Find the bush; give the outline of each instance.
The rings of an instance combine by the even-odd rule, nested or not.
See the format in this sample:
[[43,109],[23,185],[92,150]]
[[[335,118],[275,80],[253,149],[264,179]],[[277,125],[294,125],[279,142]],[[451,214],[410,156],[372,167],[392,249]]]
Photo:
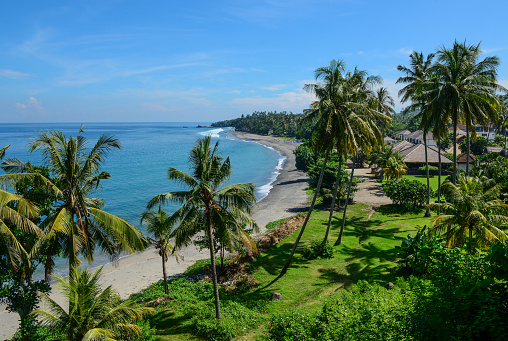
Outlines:
[[402,238],[402,242],[400,247],[397,247],[398,251],[397,256],[402,259],[399,262],[403,264],[411,273],[420,274],[427,274],[430,268],[434,263],[433,256],[438,249],[443,247],[442,243],[438,242],[435,237],[431,238],[427,236],[426,229],[426,225],[422,229],[417,232],[416,236],[408,235],[407,238]]
[[378,285],[370,284],[364,281],[359,281],[357,285],[352,287],[352,292],[342,291],[339,297],[326,303],[319,313],[306,313],[302,311],[292,311],[272,318],[268,327],[268,332],[271,340],[381,340],[411,340],[412,326],[411,316],[414,310],[414,298],[410,295],[405,295],[403,291],[397,287],[389,291]]
[[[391,179],[382,184],[382,187],[388,197],[392,200],[394,204],[404,205],[408,208],[420,207],[426,204],[427,196],[427,186],[416,180],[410,180],[406,178],[401,179]],[[431,197],[436,196],[434,192],[431,188],[430,195]]]
[[317,160],[317,156],[314,153],[310,148],[308,142],[306,142],[299,145],[293,152],[295,155],[295,160],[296,168],[306,172],[310,166],[315,164]]
[[[429,166],[429,175],[432,176],[437,175],[439,170],[439,168],[435,166]],[[419,174],[422,175],[426,176],[426,166],[421,166],[423,167],[419,167],[418,170]]]
[[324,246],[323,241],[317,240],[318,241],[313,241],[311,245],[306,247],[303,252],[304,257],[309,260],[311,260],[319,258],[324,258],[328,259],[333,258],[333,247],[329,241],[328,241]]
[[222,316],[221,320],[217,320],[215,316],[215,307],[213,301],[209,301],[201,305],[197,311],[193,321],[193,326],[195,329],[195,334],[207,340],[229,340],[245,331],[247,327],[255,325],[260,319],[259,313],[251,310],[236,302],[225,300],[221,302],[221,312]]
[[282,340],[286,341],[295,340],[318,340],[322,330],[315,327],[319,326],[318,314],[314,313],[306,313],[303,311],[297,310],[293,310],[279,315],[271,319],[267,327],[270,340]]

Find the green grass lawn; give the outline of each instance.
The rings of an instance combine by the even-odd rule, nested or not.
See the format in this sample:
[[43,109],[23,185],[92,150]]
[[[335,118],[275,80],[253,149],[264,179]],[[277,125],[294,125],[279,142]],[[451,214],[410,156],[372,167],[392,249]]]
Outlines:
[[[257,288],[239,295],[229,295],[222,293],[221,299],[243,302],[261,312],[261,319],[257,327],[246,331],[245,335],[239,338],[243,340],[255,340],[266,333],[264,325],[269,318],[288,309],[303,308],[307,311],[313,311],[319,309],[327,298],[336,295],[338,291],[361,279],[383,284],[396,278],[396,246],[400,245],[400,238],[417,232],[417,226],[430,225],[430,218],[423,218],[423,212],[402,214],[397,212],[392,205],[386,205],[376,212],[366,205],[360,203],[349,206],[342,244],[334,248],[334,257],[330,259],[306,260],[303,255],[305,248],[315,240],[322,240],[328,219],[328,212],[319,210],[314,212],[295,254],[292,265],[284,276],[280,276],[280,272],[286,261],[298,233],[295,233],[259,256],[251,265],[252,273],[260,284]],[[176,297],[168,306],[151,319],[151,323],[156,327],[160,340],[197,340],[192,334],[191,316],[182,315],[176,307],[182,303]],[[337,211],[333,217],[330,241],[333,245],[339,233],[342,214]],[[270,297],[276,291],[283,295],[283,300],[271,301]]]

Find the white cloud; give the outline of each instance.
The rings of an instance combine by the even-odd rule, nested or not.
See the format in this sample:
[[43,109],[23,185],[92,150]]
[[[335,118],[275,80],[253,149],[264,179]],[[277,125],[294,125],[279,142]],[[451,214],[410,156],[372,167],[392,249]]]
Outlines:
[[29,97],[28,101],[25,103],[16,103],[15,106],[18,109],[22,111],[31,110],[36,110],[40,111],[43,110],[42,103],[42,102],[33,97]]
[[409,56],[414,50],[410,48],[401,48],[397,51],[400,53],[404,55]]
[[275,84],[273,85],[261,87],[259,88],[266,90],[273,91],[277,91],[287,87],[287,85],[285,84]]
[[279,94],[275,97],[251,97],[234,99],[230,102],[244,110],[248,111],[263,110],[280,110],[291,111],[295,113],[300,113],[314,100],[314,96],[302,91],[297,92],[288,92]]
[[239,90],[233,90],[229,92],[235,94],[239,94],[242,92]]
[[498,83],[504,87],[508,89],[508,80],[498,80]]
[[33,76],[31,74],[27,73],[20,72],[12,70],[6,69],[0,69],[0,77],[14,79],[25,79],[30,78]]

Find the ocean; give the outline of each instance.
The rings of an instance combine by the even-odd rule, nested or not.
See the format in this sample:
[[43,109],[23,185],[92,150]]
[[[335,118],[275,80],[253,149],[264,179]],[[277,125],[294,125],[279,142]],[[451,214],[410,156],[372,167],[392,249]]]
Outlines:
[[[84,123],[84,135],[88,140],[90,149],[103,133],[119,137],[123,149],[110,151],[101,170],[111,173],[111,178],[101,182],[102,188],[89,196],[105,199],[105,211],[117,215],[145,231],[140,224],[140,215],[145,209],[147,203],[154,195],[181,189],[177,184],[167,179],[167,168],[172,167],[190,173],[188,160],[189,154],[197,139],[208,135],[212,136],[212,142],[219,141],[219,151],[224,158],[229,156],[232,164],[232,175],[229,183],[253,182],[256,186],[256,196],[258,201],[267,195],[278,173],[283,166],[284,158],[275,150],[257,143],[238,139],[227,133],[228,129],[197,128],[198,125],[210,125],[206,122],[180,122],[176,123]],[[0,124],[0,148],[10,144],[4,157],[14,157],[38,166],[43,162],[41,152],[35,151],[30,154],[27,145],[37,133],[53,129],[62,131],[66,136],[76,136],[81,125],[77,123],[30,123],[26,124]],[[98,265],[106,262],[107,258],[99,255],[93,265]],[[177,205],[168,205],[166,209],[170,214],[177,209]]]

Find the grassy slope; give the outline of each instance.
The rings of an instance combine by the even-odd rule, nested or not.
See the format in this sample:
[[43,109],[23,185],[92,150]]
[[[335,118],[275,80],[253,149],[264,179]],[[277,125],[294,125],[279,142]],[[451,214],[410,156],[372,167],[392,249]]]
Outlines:
[[[419,214],[404,214],[390,213],[390,204],[375,212],[366,204],[349,205],[346,227],[342,245],[335,247],[334,258],[328,259],[306,260],[302,255],[303,249],[315,240],[322,240],[328,218],[328,211],[315,211],[295,255],[292,265],[286,274],[280,278],[279,274],[289,254],[297,234],[287,238],[258,257],[252,265],[254,275],[260,283],[258,288],[242,295],[238,299],[259,303],[265,312],[263,318],[266,322],[270,317],[287,309],[303,308],[309,311],[319,309],[325,300],[350,283],[363,279],[383,284],[394,279],[396,265],[395,261],[396,255],[395,246],[401,245],[398,237],[404,237],[408,234],[414,234],[417,226],[431,223],[429,218],[423,218],[423,212]],[[167,335],[160,340],[191,340],[195,339],[191,334],[189,319],[169,310],[155,317],[157,329]],[[252,340],[266,333],[263,323],[259,327],[247,332],[244,336],[238,339]],[[337,237],[342,214],[335,213],[330,238],[332,244]],[[280,292],[284,298],[279,301],[270,301],[272,292]]]

